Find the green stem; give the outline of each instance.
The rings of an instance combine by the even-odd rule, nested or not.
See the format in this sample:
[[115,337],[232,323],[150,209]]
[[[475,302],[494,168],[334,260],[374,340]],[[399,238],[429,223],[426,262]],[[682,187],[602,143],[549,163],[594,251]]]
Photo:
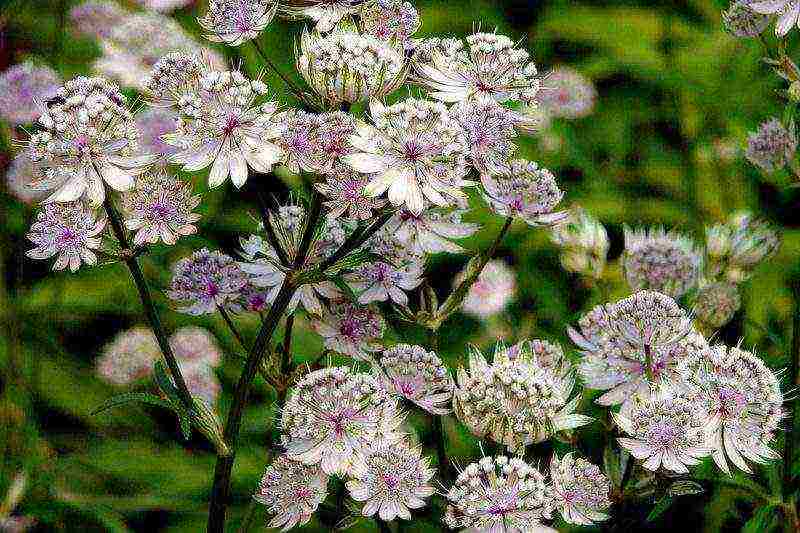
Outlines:
[[251,42],[261,58],[274,73],[278,75],[290,91],[303,105],[308,107],[309,103],[304,95],[302,89],[280,70],[265,52],[256,39],[253,39]]
[[287,315],[285,325],[284,340],[282,350],[280,371],[282,376],[283,375],[287,374],[290,369],[292,360],[291,353],[291,345],[293,328],[295,317],[294,313]]
[[351,235],[337,251],[321,263],[318,268],[320,272],[323,272],[331,266],[348,255],[350,253],[358,249],[380,230],[392,217],[396,213],[393,211],[389,211],[382,214],[361,231],[357,230]]
[[263,192],[259,189],[257,192],[257,197],[262,220],[267,237],[271,245],[274,249],[281,263],[285,267],[289,267],[291,263],[282,245],[278,239],[275,231],[267,202]]
[[239,331],[226,309],[222,306],[218,306],[218,310],[228,328],[236,339],[239,344],[246,352],[247,346],[244,339],[242,335]]
[[511,215],[506,220],[500,231],[491,246],[482,254],[478,258],[478,263],[443,303],[436,317],[432,319],[428,327],[431,329],[438,329],[447,318],[460,308],[469,290],[478,278],[488,263],[495,254],[501,242],[508,232],[514,219]]
[[181,400],[185,407],[189,410],[194,409],[194,402],[162,325],[148,286],[137,260],[133,254],[119,214],[113,204],[111,197],[111,191],[106,187],[104,203],[104,207],[107,214],[113,231],[122,249],[122,258],[129,269],[144,309],[146,315],[166,363],[170,370]]

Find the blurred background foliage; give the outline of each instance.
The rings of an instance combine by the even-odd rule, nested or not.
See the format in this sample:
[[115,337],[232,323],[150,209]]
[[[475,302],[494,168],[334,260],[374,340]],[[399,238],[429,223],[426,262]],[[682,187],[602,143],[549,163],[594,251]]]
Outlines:
[[[561,64],[571,65],[595,81],[600,96],[593,116],[570,122],[556,120],[545,134],[522,141],[522,154],[553,170],[567,194],[565,203],[582,206],[604,222],[611,238],[610,260],[622,253],[622,225],[659,225],[679,229],[702,241],[704,225],[724,220],[735,209],[751,209],[782,227],[784,243],[779,253],[743,286],[743,308],[717,336],[720,341],[752,347],[774,368],[786,367],[791,329],[789,278],[795,275],[800,249],[800,200],[795,177],[782,171],[765,177],[743,159],[746,132],[770,116],[781,113],[780,80],[760,60],[762,53],[758,41],[736,39],[721,31],[720,13],[728,1],[566,0],[418,0],[423,26],[419,36],[469,33],[476,23],[522,39],[544,71]],[[4,370],[0,408],[0,499],[20,469],[28,473],[28,485],[17,512],[37,518],[40,531],[202,531],[205,525],[214,455],[201,437],[183,443],[173,417],[164,411],[131,405],[92,417],[91,410],[118,391],[96,378],[94,363],[104,345],[123,329],[144,323],[140,304],[123,264],[110,264],[72,274],[48,272],[48,264],[25,259],[25,234],[33,210],[6,193],[0,193],[0,317],[3,323],[0,356]],[[442,329],[441,353],[453,368],[461,364],[468,342],[487,348],[497,339],[548,338],[570,347],[564,329],[600,297],[598,291],[563,271],[546,231],[515,224],[499,252],[518,272],[517,300],[503,317],[484,324],[459,314]],[[70,34],[66,14],[74,2],[53,0],[0,0],[0,70],[30,57],[53,66],[64,78],[87,73],[99,50],[96,42]],[[204,196],[199,233],[168,249],[160,246],[142,262],[147,276],[161,290],[168,284],[170,264],[203,246],[234,253],[239,234],[253,229],[254,194],[227,186],[209,192],[199,174],[193,181]],[[768,531],[777,523],[769,507],[754,519],[738,488],[719,488],[679,500],[656,521],[636,528],[654,531]],[[237,523],[269,457],[265,445],[275,411],[270,390],[260,381],[248,407],[234,474],[231,528]],[[291,71],[294,39],[302,24],[275,20],[261,40],[285,71]],[[218,316],[195,318],[173,312],[162,294],[156,298],[168,331],[190,323],[210,328],[229,354],[238,348]],[[448,456],[462,466],[481,454],[479,447],[451,417],[445,423]],[[429,263],[429,278],[442,296],[468,256],[448,256]],[[474,251],[486,246],[499,227],[477,200],[470,218],[486,223],[484,230],[465,243]],[[299,362],[321,353],[321,341],[305,327],[296,327],[295,356]],[[219,407],[225,413],[241,362],[230,356],[218,372],[224,388]],[[597,423],[579,433],[596,462],[600,462],[605,437]],[[440,508],[423,513],[402,531],[439,531]],[[172,15],[193,35],[199,34],[195,16],[205,8],[199,4]],[[612,262],[606,275],[615,297],[628,294],[618,266]],[[411,416],[421,442],[427,446],[435,434],[427,418]],[[17,134],[4,125],[0,173],[13,155],[10,139]],[[330,531],[335,522],[325,510],[303,531]],[[776,483],[777,466],[758,470],[765,487]],[[239,320],[248,339],[254,336],[258,324],[253,316]],[[419,341],[418,334],[397,323],[393,337]],[[241,51],[246,69],[257,68],[253,49],[245,45]],[[357,523],[352,531],[375,531],[374,522]],[[292,182],[275,185],[275,195],[285,195]],[[266,79],[280,93],[281,85],[269,74]],[[547,458],[551,451],[544,447],[534,453]],[[646,517],[650,506],[634,511]]]

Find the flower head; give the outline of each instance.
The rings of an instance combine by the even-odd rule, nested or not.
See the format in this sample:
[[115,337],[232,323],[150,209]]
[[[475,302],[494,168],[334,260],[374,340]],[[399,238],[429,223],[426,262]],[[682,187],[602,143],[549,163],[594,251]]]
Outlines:
[[780,235],[767,221],[760,219],[745,211],[734,213],[725,224],[717,224],[706,229],[707,253],[709,260],[709,269],[712,275],[722,275],[731,282],[738,283],[749,278],[755,268],[762,262],[775,254],[780,246]]
[[596,90],[590,80],[572,68],[566,67],[558,67],[543,80],[541,89],[537,95],[539,104],[549,116],[570,119],[575,119],[584,117],[592,113],[597,97]]
[[682,364],[681,371],[690,401],[701,406],[709,417],[708,424],[714,461],[725,473],[730,473],[726,458],[743,471],[750,473],[747,461],[762,464],[779,457],[770,446],[785,414],[782,406],[783,399],[778,378],[757,356],[748,351],[721,345],[696,355]]
[[749,3],[749,8],[757,13],[768,15],[777,15],[778,17],[775,28],[775,32],[777,36],[782,37],[786,35],[792,28],[799,25],[800,11],[800,1],[796,0],[765,0],[761,1],[754,1]]
[[384,41],[395,41],[404,44],[421,27],[421,21],[418,12],[411,2],[404,0],[376,0],[365,5],[360,14],[361,24],[364,32]]
[[553,502],[542,474],[519,458],[509,458],[505,456],[483,457],[479,462],[469,464],[459,475],[454,485],[446,494],[448,504],[444,518],[445,524],[451,528],[470,528],[464,531],[500,533],[526,533],[541,525],[541,521],[550,518],[553,508]]
[[504,165],[513,158],[516,148],[514,140],[517,136],[517,127],[521,125],[524,120],[518,112],[509,109],[489,99],[470,100],[457,103],[450,110],[451,114],[464,130],[468,148],[468,154],[471,164],[481,172],[487,172]]
[[568,212],[553,212],[563,197],[563,193],[560,189],[553,174],[549,170],[539,167],[536,163],[523,160],[513,160],[507,164],[481,176],[484,198],[495,213],[504,217],[517,216],[532,226],[557,224],[567,218]]
[[222,356],[221,350],[214,336],[206,329],[194,326],[187,326],[179,329],[170,337],[169,343],[177,359],[182,363],[191,364],[203,365],[211,367],[215,367],[220,364]]
[[756,0],[733,0],[730,4],[727,10],[722,12],[722,19],[724,28],[733,35],[740,38],[755,37],[763,33],[771,21],[768,16],[754,11],[749,6]]
[[373,353],[379,350],[381,346],[377,343],[383,335],[385,327],[384,321],[378,310],[372,307],[359,305],[346,300],[337,300],[332,302],[329,307],[320,319],[312,323],[313,329],[324,338],[325,348],[347,355],[358,360],[371,361]]
[[342,161],[342,157],[353,151],[348,139],[356,130],[356,121],[352,115],[339,111],[318,114],[310,113],[300,110],[290,110],[285,113],[284,118],[287,127],[278,141],[286,155],[286,166],[293,172],[298,173],[302,171],[315,172],[338,177],[347,172],[347,167]]
[[578,209],[571,212],[564,222],[553,227],[551,234],[551,240],[562,249],[560,260],[562,265],[567,271],[579,273],[596,278],[600,278],[605,268],[609,245],[607,231],[601,222],[582,209]]
[[221,185],[229,176],[236,187],[242,187],[248,178],[248,166],[258,173],[268,173],[283,156],[282,150],[275,144],[283,129],[276,114],[277,106],[275,102],[265,101],[267,86],[259,80],[251,81],[237,71],[207,71],[200,77],[200,91],[183,95],[180,100],[181,119],[178,124],[178,132],[164,136],[164,141],[182,150],[171,157],[172,162],[181,164],[186,171],[197,171],[211,166],[208,182],[211,188]]
[[159,171],[143,175],[137,180],[135,188],[123,196],[123,208],[125,212],[125,226],[136,233],[133,240],[135,244],[140,245],[145,243],[154,244],[160,241],[168,245],[174,245],[179,237],[194,234],[198,230],[194,224],[202,217],[192,211],[200,204],[200,196],[192,194],[191,185],[164,171]]
[[151,156],[136,156],[138,132],[133,116],[126,106],[126,99],[115,85],[101,78],[78,77],[66,83],[42,109],[42,114],[38,120],[39,130],[30,137],[29,145],[31,158],[41,170],[41,177],[36,187],[43,190],[54,190],[48,201],[69,202],[85,197],[95,206],[104,201],[106,185],[119,192],[133,188],[135,175],[142,173],[156,159]]
[[513,101],[534,102],[540,86],[537,69],[528,52],[521,48],[507,36],[490,33],[476,33],[467,37],[465,41],[457,39],[445,39],[438,41],[423,53],[415,56],[414,67],[418,81],[429,90],[432,98],[446,102],[457,102],[471,99],[487,97],[500,102]]
[[579,366],[579,373],[586,387],[610,391],[596,400],[601,405],[630,404],[636,395],[646,398],[662,383],[675,378],[678,364],[693,353],[703,351],[707,346],[703,337],[695,332],[687,315],[671,297],[654,291],[642,291],[616,303],[596,307],[579,321],[580,333],[570,327],[569,334],[584,356]]
[[[795,132],[788,129],[775,117],[762,123],[756,132],[751,132],[748,137],[748,144],[745,157],[753,164],[765,172],[773,172],[783,167],[792,159],[797,148],[797,138]],[[796,12],[800,13],[800,4],[798,4]]]
[[[488,262],[475,282],[470,288],[464,300],[462,309],[464,313],[468,314],[480,319],[485,320],[504,311],[516,296],[517,285],[515,272],[504,260],[496,259]],[[455,279],[455,286],[461,283],[461,275]]]
[[628,284],[633,290],[650,289],[678,298],[697,285],[702,265],[702,255],[692,240],[676,232],[668,232],[660,227],[656,228],[632,230],[625,227],[625,250],[623,256],[623,267]]
[[397,212],[387,224],[388,231],[394,234],[398,241],[410,249],[420,254],[427,253],[431,254],[444,252],[449,253],[463,253],[463,248],[451,241],[457,239],[462,239],[472,236],[479,228],[479,224],[463,222],[462,217],[466,210],[446,210],[433,208],[428,209],[417,215],[405,210]]
[[387,391],[412,402],[429,413],[440,415],[448,414],[450,410],[446,405],[452,397],[454,382],[448,370],[436,354],[416,345],[398,344],[382,352],[375,368],[377,378]]
[[256,39],[261,32],[266,28],[273,19],[277,11],[278,5],[277,0],[210,0],[208,10],[203,17],[199,18],[198,22],[205,31],[204,37],[210,41],[223,43],[229,46],[238,46],[250,40]]
[[431,481],[435,473],[427,458],[422,458],[420,447],[411,447],[402,442],[396,443],[377,442],[356,457],[352,470],[352,479],[346,482],[346,486],[352,498],[359,502],[365,502],[361,515],[368,517],[377,514],[381,520],[390,521],[397,518],[411,520],[410,510],[424,507],[425,499],[436,493]]
[[326,35],[305,30],[301,36],[300,49],[297,59],[297,69],[318,96],[331,106],[335,106],[345,102],[353,103],[374,98],[382,98],[401,86],[406,76],[405,59],[402,53],[390,44],[369,35],[363,35],[349,30],[338,30]]
[[315,184],[315,188],[326,197],[325,205],[328,210],[328,216],[335,219],[344,216],[358,220],[366,220],[371,218],[375,212],[386,204],[384,200],[366,195],[365,190],[366,186],[370,181],[368,177],[351,171],[346,171],[340,174],[330,174],[326,176],[325,181]]
[[100,38],[108,37],[111,31],[124,20],[127,12],[119,6],[116,2],[106,1],[92,1],[90,0],[77,5],[70,10],[70,14],[71,26],[80,33],[91,37]]
[[297,526],[306,524],[327,495],[328,476],[322,472],[318,465],[307,465],[291,459],[284,455],[276,457],[267,467],[262,477],[253,499],[266,506],[267,510],[274,517],[266,525],[271,528],[279,528],[283,531],[287,531]]
[[491,365],[477,349],[472,348],[469,357],[469,370],[459,368],[457,375],[457,386],[453,399],[455,414],[479,438],[487,437],[515,452],[523,451],[527,445],[543,441],[559,432],[579,427],[591,422],[591,418],[574,413],[580,396],[570,399],[575,383],[574,372],[571,365],[562,353],[555,364],[542,364],[527,344],[511,358],[503,345],[497,345]]
[[701,324],[712,331],[721,327],[728,323],[741,305],[741,299],[737,285],[726,282],[714,282],[701,287],[695,297],[694,306],[694,313]]
[[331,32],[341,20],[349,16],[357,14],[361,8],[365,4],[365,0],[282,0],[279,4],[279,11],[281,16],[291,19],[309,19],[315,22],[317,31],[323,33]]
[[229,305],[237,300],[240,292],[247,282],[246,275],[231,257],[219,252],[212,252],[204,248],[177,262],[173,269],[173,277],[170,287],[167,293],[170,298],[183,304],[177,311],[193,315],[215,313],[218,307]]
[[126,385],[151,375],[154,362],[160,359],[161,353],[155,337],[151,329],[143,327],[135,327],[118,334],[111,342],[104,347],[102,356],[96,361],[97,373],[104,380],[116,385]]
[[708,446],[707,426],[709,422],[702,411],[692,403],[679,396],[667,396],[665,397],[654,397],[634,404],[613,416],[617,424],[628,437],[619,437],[618,441],[621,447],[627,450],[637,459],[643,462],[642,467],[652,471],[657,471],[661,468],[680,474],[688,474],[688,467],[699,464],[702,458],[710,455],[711,450]]
[[609,497],[611,486],[610,482],[597,466],[582,458],[575,458],[571,452],[560,458],[554,453],[550,465],[550,474],[553,485],[553,495],[556,502],[556,507],[566,522],[578,525],[592,525],[597,522],[609,519],[606,511],[610,508],[612,503]]
[[283,410],[281,421],[282,441],[290,458],[311,465],[319,464],[326,474],[353,473],[353,460],[371,444],[382,438],[395,443],[401,437],[397,430],[402,420],[397,410],[397,404],[380,386],[371,375],[355,372],[344,366],[318,370],[306,375],[293,390]]
[[197,55],[180,52],[170,52],[158,60],[153,66],[149,74],[143,83],[145,92],[151,104],[163,107],[178,106],[182,97],[188,93],[198,92],[200,85],[200,80],[209,67]]
[[378,196],[388,191],[388,199],[394,206],[403,206],[414,214],[420,214],[428,202],[441,207],[451,205],[466,197],[461,188],[467,183],[462,180],[467,171],[465,164],[466,142],[462,128],[450,115],[446,107],[438,103],[410,98],[402,102],[387,107],[377,101],[372,101],[369,108],[374,126],[363,126],[350,140],[356,152],[345,157],[344,161],[357,171],[370,176],[371,180],[366,189],[366,193],[371,196]]
[[97,257],[94,251],[100,248],[102,243],[100,236],[106,225],[106,218],[97,216],[93,210],[81,202],[43,204],[26,237],[36,246],[25,254],[32,259],[43,260],[56,256],[52,270],[62,270],[68,267],[74,273],[82,264],[91,265],[97,264]]
[[61,83],[57,73],[47,66],[38,66],[29,61],[12,66],[0,74],[0,117],[13,125],[33,123],[41,114],[38,104],[54,96]]

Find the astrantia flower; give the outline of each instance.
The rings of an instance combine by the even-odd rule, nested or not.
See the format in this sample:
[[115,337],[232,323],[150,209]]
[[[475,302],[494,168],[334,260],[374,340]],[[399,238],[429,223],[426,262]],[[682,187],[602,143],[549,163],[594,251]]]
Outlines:
[[725,29],[734,36],[742,38],[747,37],[754,37],[760,35],[766,29],[770,22],[770,18],[763,14],[753,11],[750,6],[755,0],[733,0],[728,9],[722,12],[722,20]]
[[41,111],[37,104],[54,96],[61,83],[58,74],[47,66],[38,66],[29,61],[12,66],[0,74],[0,117],[13,125],[33,123],[40,115]]
[[601,405],[630,404],[635,394],[646,399],[661,382],[675,379],[678,364],[692,354],[702,351],[708,347],[703,337],[695,332],[687,315],[671,297],[654,291],[642,291],[616,303],[596,307],[579,321],[580,333],[571,328],[567,332],[580,349],[584,357],[579,366],[579,373],[587,388],[609,391],[596,400]]
[[553,174],[549,170],[539,167],[536,163],[523,160],[514,160],[505,165],[482,174],[483,196],[494,212],[505,217],[519,217],[530,225],[535,226],[556,224],[566,219],[568,215],[567,211],[553,212],[564,195],[560,189]]
[[82,264],[91,265],[97,264],[97,257],[94,251],[101,247],[101,236],[106,224],[106,218],[97,216],[93,210],[81,202],[43,204],[26,237],[36,246],[25,254],[32,259],[43,260],[56,256],[53,266],[53,271],[62,270],[68,267],[74,273]]
[[[177,115],[175,112],[166,108],[149,108],[136,115],[136,123],[141,135],[139,142],[139,152],[142,154],[152,154],[161,156],[165,158],[177,152],[177,148],[166,143],[162,140],[162,136],[175,130]],[[166,163],[166,158],[160,162]]]
[[317,31],[325,33],[331,31],[344,18],[357,13],[366,0],[280,0],[279,11],[281,16],[291,19],[309,19],[315,22]]
[[88,36],[98,38],[107,37],[113,29],[125,19],[127,12],[119,6],[116,2],[108,1],[86,1],[72,8],[70,12],[71,27],[75,28],[78,32]]
[[482,100],[461,102],[451,107],[450,112],[462,127],[466,136],[469,157],[471,164],[479,170],[485,172],[503,165],[512,158],[516,150],[514,140],[517,135],[516,128],[523,120],[520,114],[504,107],[491,100],[483,99]]
[[183,363],[203,365],[214,367],[218,366],[221,361],[222,353],[215,337],[206,329],[194,326],[187,326],[179,329],[170,337],[169,343],[177,359]]
[[368,175],[372,178],[366,189],[367,195],[378,196],[388,191],[388,199],[394,206],[403,206],[414,214],[420,214],[425,207],[426,202],[439,206],[451,205],[466,195],[460,190],[466,183],[461,179],[467,174],[464,159],[467,148],[463,130],[442,104],[412,98],[388,107],[375,100],[370,103],[370,113],[374,126],[364,126],[350,139],[357,152],[344,157],[345,162],[357,171]]
[[35,189],[32,185],[39,179],[39,170],[37,166],[31,159],[29,153],[23,152],[12,159],[6,171],[5,182],[8,191],[19,200],[27,204],[32,204],[40,202],[46,195],[46,192]]
[[283,409],[281,421],[282,443],[285,447],[289,458],[311,465],[319,464],[326,475],[352,473],[353,460],[371,444],[382,438],[394,443],[401,438],[397,430],[402,420],[397,410],[396,401],[389,396],[371,375],[355,372],[344,366],[318,370],[306,375],[292,391]]
[[47,201],[69,202],[85,197],[95,205],[102,204],[106,185],[117,191],[125,191],[133,188],[135,175],[142,173],[156,158],[152,156],[136,156],[138,132],[132,114],[126,107],[126,99],[116,86],[101,78],[76,77],[57,90],[56,97],[47,104],[38,120],[39,131],[31,135],[29,144],[31,157],[41,169],[42,177],[36,187],[43,190],[56,190]]
[[726,458],[743,471],[750,473],[747,461],[762,464],[780,457],[770,446],[785,414],[782,406],[783,398],[777,376],[753,353],[737,348],[730,348],[720,345],[685,362],[681,369],[690,400],[704,408],[710,418],[708,422],[714,461],[725,473],[730,473]]
[[314,172],[330,175],[340,175],[349,169],[340,159],[353,151],[349,141],[350,136],[356,131],[356,121],[352,115],[339,111],[320,114],[309,113],[301,110],[289,110],[284,115],[285,130],[278,141],[286,156],[285,165],[293,172],[297,173],[301,171]]
[[406,76],[405,59],[402,53],[391,45],[374,37],[345,30],[337,30],[324,36],[318,32],[310,32],[306,29],[301,36],[299,53],[297,59],[297,69],[312,89],[330,106],[337,106],[343,102],[353,103],[373,98],[382,98],[401,86]]
[[315,465],[310,466],[290,459],[284,455],[280,455],[265,470],[253,499],[266,506],[268,513],[275,516],[268,522],[267,527],[276,528],[286,531],[308,522],[312,515],[327,496],[328,477]]
[[712,330],[720,328],[729,322],[741,305],[741,299],[737,286],[727,282],[718,282],[708,284],[700,288],[695,298],[693,311],[700,323]]
[[164,170],[144,175],[137,180],[135,188],[123,196],[123,208],[125,212],[125,226],[130,230],[136,232],[133,241],[137,246],[145,243],[154,244],[160,241],[168,245],[174,245],[179,237],[194,234],[198,230],[194,224],[202,217],[192,211],[200,204],[200,196],[192,193],[191,183],[184,182]]
[[775,28],[776,36],[783,37],[794,27],[800,25],[798,21],[800,17],[800,0],[765,0],[763,1],[756,1],[749,4],[750,9],[758,13],[766,15],[777,15],[778,17]]
[[560,459],[554,453],[550,465],[550,474],[553,485],[553,494],[557,509],[567,523],[588,526],[609,518],[606,512],[610,507],[612,503],[609,497],[612,485],[598,467],[582,458],[575,458],[571,452]]
[[522,459],[498,456],[482,458],[479,462],[468,465],[459,475],[454,485],[446,494],[448,505],[443,518],[446,525],[452,529],[465,528],[464,531],[493,533],[531,533],[541,526],[541,521],[550,518],[553,508],[553,503],[543,476],[539,471],[526,464]]
[[[280,263],[277,251],[264,239],[256,235],[252,235],[247,239],[242,239],[242,255],[245,259],[239,266],[249,275],[249,279],[256,287],[270,288],[269,301],[274,301],[286,276],[286,267]],[[270,213],[271,220],[282,249],[286,252],[289,262],[293,263],[299,251],[304,229],[305,209],[298,205],[285,205]],[[317,316],[323,315],[323,306],[318,297],[335,298],[341,295],[333,283],[328,280],[302,285],[295,293],[289,304],[288,309],[291,313],[300,303],[307,312]],[[327,218],[323,231],[316,234],[306,259],[305,265],[312,265],[324,260],[343,244],[345,239],[344,231],[335,219]]]
[[702,254],[691,239],[676,232],[667,232],[662,227],[632,230],[626,227],[624,231],[625,247],[622,262],[626,279],[632,290],[650,289],[664,293],[676,298],[681,296],[696,285],[700,274],[702,263]]
[[380,345],[376,343],[383,335],[385,327],[384,321],[378,310],[372,307],[355,304],[346,300],[339,300],[331,303],[328,309],[319,320],[312,322],[312,328],[324,338],[324,346],[328,349],[354,358],[358,360],[371,361],[373,353],[380,349]]
[[451,398],[454,385],[451,375],[438,356],[433,352],[428,352],[422,346],[403,344],[398,344],[384,351],[380,356],[378,365],[374,367],[378,380],[389,392],[412,402],[429,413],[440,415],[448,414],[450,410],[447,405]]
[[259,80],[250,81],[237,71],[216,72],[211,70],[200,77],[200,91],[195,94],[186,94],[180,98],[181,120],[178,125],[178,132],[165,136],[165,142],[182,149],[170,159],[182,165],[185,171],[197,171],[211,166],[208,182],[211,188],[221,185],[229,176],[236,187],[243,186],[248,176],[248,166],[258,173],[268,173],[283,156],[282,151],[274,142],[283,131],[276,114],[277,106],[275,102],[265,101],[267,86]]
[[410,509],[418,509],[425,506],[425,499],[436,493],[431,482],[435,472],[431,467],[427,458],[422,458],[420,447],[410,447],[402,442],[396,443],[377,442],[355,458],[351,473],[352,479],[345,483],[351,497],[356,501],[365,502],[361,514],[367,518],[376,514],[384,521],[391,521],[397,518],[411,520]]
[[161,353],[155,337],[151,329],[143,327],[135,327],[118,334],[109,344],[104,347],[102,356],[97,360],[97,372],[102,379],[116,385],[127,385],[150,375],[152,371],[154,362],[160,359]]
[[479,224],[463,222],[462,217],[466,210],[452,210],[448,211],[436,208],[424,210],[420,215],[415,215],[409,211],[403,210],[394,215],[387,224],[388,232],[394,235],[404,245],[420,254],[427,253],[431,254],[444,252],[449,253],[460,253],[464,251],[462,247],[451,241],[472,236],[479,228]]
[[755,268],[762,262],[776,253],[780,246],[780,237],[776,230],[766,221],[758,218],[747,211],[734,213],[725,224],[717,224],[706,229],[707,253],[709,260],[709,269],[712,275],[722,275],[733,283],[739,283],[749,278]]
[[257,37],[269,24],[276,14],[278,1],[274,0],[210,0],[208,10],[203,17],[198,18],[198,22],[205,31],[204,37],[213,42],[220,42],[230,46],[238,46]]
[[364,32],[382,40],[403,43],[409,39],[421,26],[419,14],[411,2],[403,0],[376,0],[365,5],[361,11],[360,16],[362,28]]
[[708,445],[708,429],[709,421],[696,405],[680,397],[669,396],[664,398],[656,397],[635,403],[628,409],[623,408],[622,412],[612,414],[617,424],[627,437],[618,438],[619,445],[628,451],[637,459],[643,462],[642,467],[652,471],[657,471],[661,468],[680,474],[688,474],[688,467],[699,464],[702,458],[710,455],[711,451]]
[[430,97],[446,102],[457,102],[486,96],[500,102],[513,101],[534,102],[540,85],[537,69],[528,52],[521,48],[507,36],[490,33],[476,33],[466,37],[466,42],[456,39],[442,39],[426,53],[415,56],[414,68],[419,82],[431,91]]
[[552,229],[551,240],[558,246],[562,248],[561,263],[566,270],[597,278],[601,277],[605,268],[609,245],[608,236],[604,225],[581,208],[570,213],[569,217],[562,223],[557,225]]
[[324,182],[316,183],[314,187],[326,197],[324,204],[328,211],[328,216],[335,219],[344,216],[358,220],[366,220],[372,218],[374,212],[384,206],[386,201],[366,195],[365,188],[369,182],[369,178],[351,171],[346,171],[340,174],[333,174],[327,175]]
[[407,296],[404,291],[410,291],[421,285],[424,268],[424,257],[403,245],[389,231],[387,227],[367,242],[364,248],[387,259],[388,261],[380,260],[358,266],[353,272],[346,275],[346,279],[352,288],[359,296],[359,302],[363,304],[390,300],[401,305],[406,305],[408,301]]
[[[475,282],[470,288],[464,300],[462,309],[464,313],[475,316],[480,319],[485,320],[504,311],[516,295],[516,274],[503,260],[496,259],[488,262]],[[461,282],[461,275],[454,280],[455,287]]]
[[593,111],[597,95],[596,90],[590,80],[572,68],[566,67],[558,67],[542,81],[542,86],[537,96],[540,105],[550,116],[571,119],[583,118]]
[[161,106],[177,106],[181,100],[182,95],[199,90],[200,79],[209,67],[197,55],[178,52],[171,52],[160,59],[154,64],[149,74],[143,83],[145,92],[151,104]]
[[530,444],[543,441],[562,431],[576,428],[592,422],[592,418],[574,413],[581,395],[570,398],[575,384],[574,372],[568,360],[564,358],[554,365],[541,365],[535,355],[527,349],[520,350],[513,358],[509,357],[503,345],[497,345],[491,365],[477,349],[471,348],[469,356],[469,369],[459,368],[457,375],[457,386],[453,398],[454,410],[459,419],[479,438],[487,437],[505,446],[512,452],[521,452]]
[[173,269],[173,278],[167,294],[172,299],[183,304],[178,308],[179,312],[195,315],[213,313],[217,311],[218,306],[225,306],[235,301],[239,297],[239,292],[247,282],[246,275],[231,257],[219,252],[212,252],[204,248],[177,262]]
[[[752,164],[769,173],[784,167],[794,156],[798,144],[795,132],[788,129],[776,118],[772,118],[761,124],[756,132],[751,132],[748,137],[748,144],[745,156]],[[800,13],[800,1],[796,7]]]

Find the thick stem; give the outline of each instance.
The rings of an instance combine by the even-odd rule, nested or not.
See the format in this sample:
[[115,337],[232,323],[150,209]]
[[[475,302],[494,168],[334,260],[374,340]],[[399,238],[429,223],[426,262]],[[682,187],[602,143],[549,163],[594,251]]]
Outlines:
[[797,423],[797,418],[800,402],[800,397],[795,389],[800,382],[798,374],[800,370],[800,280],[794,279],[791,284],[793,295],[793,317],[791,351],[791,360],[789,372],[790,383],[788,391],[794,396],[794,400],[789,404],[788,424],[785,433],[785,441],[783,459],[783,496],[785,502],[794,506],[793,495],[794,491],[792,470],[794,457],[794,447],[798,432]]
[[449,316],[460,308],[470,288],[478,278],[499,247],[500,244],[510,228],[513,221],[513,217],[508,217],[493,243],[478,259],[478,263],[444,302],[436,316],[430,323],[429,328],[434,329],[438,329]]
[[[207,529],[209,533],[223,533],[227,509],[230,492],[230,479],[235,457],[237,443],[243,412],[248,399],[252,383],[260,367],[266,349],[281,319],[297,289],[292,278],[292,273],[288,273],[263,323],[256,339],[248,354],[246,363],[235,390],[234,396],[224,429],[224,439],[231,452],[229,456],[218,457],[214,474]],[[322,209],[322,200],[319,193],[315,193],[307,215],[301,243],[294,263],[295,271],[301,269],[310,249]]]
[[106,190],[104,207],[109,219],[112,229],[122,249],[123,258],[131,273],[146,315],[166,363],[169,368],[176,386],[178,394],[186,409],[191,410],[195,406],[192,397],[162,325],[148,286],[137,260],[133,255],[120,217],[111,199],[110,191]]
[[291,345],[293,328],[295,317],[293,313],[286,317],[284,339],[282,349],[280,370],[282,375],[287,374],[290,368],[292,359],[291,354]]

